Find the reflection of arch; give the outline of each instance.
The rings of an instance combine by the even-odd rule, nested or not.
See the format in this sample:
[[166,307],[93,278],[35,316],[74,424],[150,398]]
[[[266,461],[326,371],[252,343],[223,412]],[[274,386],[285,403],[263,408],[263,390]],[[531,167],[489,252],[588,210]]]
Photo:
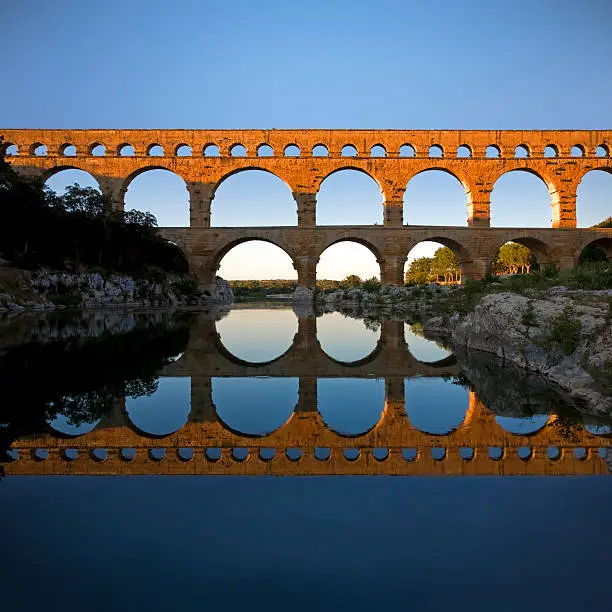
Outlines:
[[251,362],[243,359],[237,356],[228,350],[222,342],[220,334],[216,333],[213,337],[213,341],[216,349],[225,359],[236,365],[244,367],[257,367],[257,368],[273,364],[281,360],[287,356],[293,348],[293,344],[291,344],[289,348],[281,354],[273,359],[263,362]]
[[[237,436],[249,438],[261,438],[280,431],[292,421],[299,403],[299,378],[258,378],[240,377],[228,379],[214,377],[211,381],[211,396],[216,417],[223,428]],[[247,383],[248,393],[240,399],[240,410],[243,421],[253,414],[248,414],[246,403],[250,400],[266,399],[261,397],[262,386],[267,394],[274,393],[274,388],[269,384],[280,383],[286,387],[281,392],[288,392],[287,387],[294,387],[290,390],[295,393],[295,399],[284,405],[278,401],[271,402],[269,398],[261,404],[262,410],[266,405],[277,412],[276,417],[281,413],[279,418],[275,418],[273,423],[267,423],[267,427],[263,428],[260,424],[252,428],[260,431],[247,430],[248,426],[240,427],[236,420],[240,421],[241,419],[232,418],[232,406],[224,403],[232,399],[232,394],[236,393],[236,389],[230,390],[228,399],[228,388],[225,383],[230,382],[234,386],[238,383],[238,390],[241,381]],[[231,420],[235,420],[232,425]]]
[[457,357],[453,354],[448,355],[448,356],[434,362],[429,362],[421,360],[414,358],[417,363],[425,365],[431,368],[436,368],[444,369],[457,364]]
[[[498,415],[495,416],[495,421],[500,428],[516,436],[532,436],[543,430],[551,421],[550,415],[540,414],[536,414],[529,417],[509,417]],[[535,426],[529,428],[524,431],[517,431],[510,425],[527,422],[530,418],[533,422],[535,418]]]
[[376,360],[383,349],[385,344],[381,333],[376,345],[370,353],[364,357],[358,360],[350,362],[339,360],[333,357],[321,348],[321,354],[325,356],[330,361],[335,364],[347,367],[357,367],[366,365]]

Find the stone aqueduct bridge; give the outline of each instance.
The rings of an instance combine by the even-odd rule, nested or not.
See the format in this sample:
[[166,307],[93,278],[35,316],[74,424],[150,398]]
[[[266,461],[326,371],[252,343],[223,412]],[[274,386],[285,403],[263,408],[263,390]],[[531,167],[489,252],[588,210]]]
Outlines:
[[[533,131],[259,130],[37,130],[0,129],[4,149],[18,152],[6,158],[18,173],[45,180],[54,173],[67,168],[83,169],[93,175],[116,209],[123,209],[126,190],[133,178],[150,169],[167,169],[183,177],[190,195],[190,227],[162,229],[165,236],[182,247],[203,284],[212,283],[222,257],[235,245],[253,239],[267,240],[286,250],[294,262],[300,287],[314,287],[318,257],[330,245],[348,239],[366,245],[375,255],[380,265],[383,284],[403,284],[403,269],[408,253],[419,241],[432,240],[449,246],[459,258],[463,279],[484,277],[499,247],[510,239],[530,247],[540,263],[554,263],[563,269],[575,265],[585,245],[597,242],[612,258],[612,230],[576,229],[576,196],[578,185],[588,171],[596,169],[612,172],[612,131]],[[211,203],[219,185],[230,175],[248,169],[267,170],[286,182],[293,193],[297,209],[297,227],[262,227],[214,228],[210,226]],[[323,179],[342,169],[355,169],[370,175],[378,184],[383,196],[384,226],[316,226],[316,196]],[[467,227],[402,225],[403,195],[410,178],[429,169],[443,170],[455,176],[463,185],[467,198]],[[542,178],[551,196],[552,228],[490,228],[490,195],[497,178],[513,170],[527,171]],[[134,148],[134,156],[121,155],[127,144]],[[345,146],[353,146],[354,156],[341,155]],[[401,156],[408,144],[415,156]],[[517,148],[528,154],[526,158],[515,157]],[[213,146],[219,151],[218,156],[207,156]],[[272,156],[262,156],[263,146],[272,151]],[[470,157],[457,157],[460,146]],[[573,146],[580,150],[581,156],[571,156]],[[244,147],[244,156],[236,156],[237,147]],[[442,157],[429,156],[433,146]],[[545,147],[556,156],[544,157]],[[487,150],[496,152],[497,157],[487,157]],[[44,144],[46,155],[36,154]],[[313,151],[323,150],[324,156],[313,155]],[[300,152],[297,156],[289,156],[290,151]]]

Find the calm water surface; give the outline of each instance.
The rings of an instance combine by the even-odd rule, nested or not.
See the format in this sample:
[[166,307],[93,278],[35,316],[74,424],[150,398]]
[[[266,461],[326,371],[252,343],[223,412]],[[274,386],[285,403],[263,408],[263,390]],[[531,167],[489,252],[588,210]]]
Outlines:
[[423,336],[418,325],[353,318],[337,313],[299,315],[289,308],[235,309],[228,313],[100,315],[94,320],[29,319],[3,326],[0,365],[0,449],[4,455],[0,495],[5,565],[0,580],[0,602],[22,610],[185,609],[215,605],[232,610],[372,610],[392,605],[415,610],[607,610],[610,600],[611,488],[608,472],[611,423],[587,416],[542,381],[478,355],[455,355],[445,346]]

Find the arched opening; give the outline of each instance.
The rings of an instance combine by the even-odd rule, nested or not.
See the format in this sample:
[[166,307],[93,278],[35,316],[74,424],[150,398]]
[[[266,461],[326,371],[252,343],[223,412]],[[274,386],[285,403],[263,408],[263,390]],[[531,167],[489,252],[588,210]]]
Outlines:
[[[47,419],[48,426],[55,432],[69,436],[78,436],[86,434],[93,430],[100,421],[100,418],[93,418],[90,416],[83,418],[83,414],[88,415],[92,415],[98,406],[93,404],[99,402],[99,398],[95,397],[95,394],[81,394],[83,395],[67,396],[61,398],[61,411],[56,414],[52,419]],[[107,405],[100,406],[101,412],[105,412],[108,407]],[[86,404],[86,411],[82,410]]]
[[300,149],[297,145],[293,144],[292,144],[285,146],[284,152],[284,156],[287,157],[299,157],[300,155]]
[[586,173],[582,178],[577,190],[576,208],[577,224],[578,227],[590,227],[600,223],[611,216],[612,212],[612,167],[592,170]]
[[17,156],[19,152],[18,148],[15,144],[9,143],[5,143],[4,146],[4,154],[7,156]]
[[245,146],[240,144],[234,144],[230,149],[230,155],[233,157],[244,157],[247,155],[247,151]]
[[444,240],[444,243],[432,240],[430,241],[423,241],[414,246],[409,253],[404,269],[405,283],[411,285],[421,285],[433,283],[444,284],[460,284],[462,276],[461,263],[464,259],[469,259],[461,246],[451,241]]
[[324,423],[331,430],[343,436],[357,436],[362,435],[373,429],[380,420],[384,409],[385,397],[384,380],[380,379],[356,378],[341,379],[335,378],[319,378],[317,385],[318,408]]
[[180,144],[182,145],[177,146],[175,153],[176,156],[185,157],[191,157],[192,155],[192,149],[189,145],[185,144]]
[[260,157],[272,157],[274,153],[273,149],[270,145],[264,144],[262,144],[257,147],[257,156]]
[[47,156],[48,153],[46,145],[38,143],[35,144],[31,146],[31,154],[35,156]]
[[520,144],[522,145],[518,145],[515,149],[514,156],[516,158],[526,158],[530,157],[530,151],[528,146],[524,144]]
[[415,323],[411,324],[405,323],[405,338],[410,354],[417,360],[423,363],[435,363],[446,359],[452,355],[452,351],[443,346],[441,343],[425,338],[423,334],[423,328],[421,324]]
[[106,147],[103,145],[99,143],[95,143],[91,145],[89,149],[90,155],[95,156],[105,156],[106,154]]
[[317,194],[317,200],[316,221],[317,225],[370,225],[383,223],[383,200],[380,187],[372,177],[363,171],[352,169],[344,169],[332,173],[323,180]]
[[498,158],[502,155],[501,154],[500,148],[496,145],[489,145],[486,149],[485,156],[488,158]]
[[157,157],[163,157],[164,155],[164,150],[162,146],[158,144],[152,144],[148,146],[147,150],[147,154],[148,156]]
[[76,157],[77,155],[77,151],[75,146],[70,144],[64,144],[60,149],[60,153],[62,156],[69,157]]
[[542,263],[549,263],[550,256],[548,256],[546,246],[533,239],[519,239],[522,243],[511,241],[503,244],[497,252],[492,262],[491,269],[492,274],[501,276],[530,273],[539,267],[537,255],[524,243],[530,244],[539,252]]
[[125,403],[126,412],[131,423],[141,432],[155,436],[165,436],[180,430],[187,422],[191,409],[191,377],[160,377],[157,383],[157,388],[152,394],[138,397],[127,397]]
[[412,145],[408,144],[405,144],[400,147],[399,154],[400,157],[415,157],[416,153],[415,149]]
[[544,180],[534,173],[523,170],[516,170],[505,173],[495,182],[491,197],[491,227],[552,227],[552,209],[551,196]]
[[459,158],[468,158],[472,157],[472,150],[470,146],[468,145],[462,145],[458,147],[456,157]]
[[327,147],[322,144],[318,144],[313,147],[312,152],[312,156],[315,157],[325,157],[329,156],[329,152]]
[[215,377],[211,379],[212,398],[218,417],[231,431],[248,436],[265,436],[280,428],[290,420],[298,402],[299,378],[264,377],[241,377],[221,378]]
[[550,417],[546,414],[536,414],[528,416],[520,417],[496,416],[495,419],[498,425],[504,430],[516,435],[528,435],[536,433],[546,425]]
[[324,313],[317,321],[317,338],[322,350],[331,358],[336,361],[347,364],[358,362],[370,356],[377,348],[380,338],[380,330],[366,325],[363,319],[348,317],[338,312]]
[[99,185],[95,178],[90,174],[82,170],[74,169],[65,169],[54,173],[46,180],[45,185],[59,195],[63,195],[68,187],[76,183],[81,187],[91,187],[100,191]]
[[603,144],[596,147],[595,154],[596,157],[609,157],[610,155],[610,149],[607,145]]
[[442,146],[436,144],[429,147],[428,154],[429,157],[438,158],[440,158],[444,156],[444,152]]
[[342,147],[341,154],[342,157],[356,157],[358,154],[357,148],[353,145],[348,144]]
[[209,144],[204,147],[203,152],[204,156],[207,157],[219,157],[220,155],[220,151],[218,146],[214,144]]
[[593,241],[584,247],[579,257],[579,262],[582,264],[597,262],[601,262],[612,261],[612,238],[605,237]]
[[443,435],[451,433],[461,426],[466,416],[469,403],[469,396],[467,388],[454,384],[452,380],[441,378],[406,378],[405,383],[405,408],[411,426],[425,433],[436,435]]
[[403,199],[404,203],[403,212],[404,224],[411,225],[467,226],[467,197],[464,187],[456,176],[446,171],[438,169],[424,170],[411,178],[407,185]]
[[215,192],[211,207],[211,225],[217,227],[292,226],[297,225],[297,206],[290,188],[285,182],[270,172],[257,169],[250,169],[236,172],[223,179]]
[[571,148],[570,155],[572,157],[583,157],[585,154],[585,149],[583,145],[575,145]]
[[216,327],[222,347],[238,360],[251,364],[260,364],[274,361],[286,353],[290,348],[298,328],[298,320],[292,309],[269,308],[245,309],[234,308],[224,317],[216,323]]
[[125,145],[120,145],[118,148],[119,156],[134,156],[135,154],[135,150],[133,146],[128,144],[123,144]]
[[[324,281],[340,281],[355,276],[360,280],[374,278],[380,279],[380,267],[373,249],[354,240],[346,240],[335,243],[323,251],[319,258],[316,272],[318,285],[325,289]],[[346,283],[347,287],[352,283]],[[335,288],[331,285],[330,289]]]
[[553,158],[558,157],[559,153],[558,148],[556,145],[547,145],[544,150],[544,157],[547,158]]
[[386,157],[387,153],[385,147],[382,145],[375,145],[371,147],[370,152],[370,157]]
[[129,184],[125,197],[125,210],[135,210],[151,212],[155,216],[159,227],[184,227],[189,226],[189,196],[184,179],[169,170],[152,168],[141,172],[134,177]]
[[232,246],[222,256],[218,270],[218,275],[229,281],[232,287],[236,301],[263,299],[270,295],[274,296],[291,294],[297,285],[297,274],[290,256],[282,249],[274,244],[262,240],[250,239]]

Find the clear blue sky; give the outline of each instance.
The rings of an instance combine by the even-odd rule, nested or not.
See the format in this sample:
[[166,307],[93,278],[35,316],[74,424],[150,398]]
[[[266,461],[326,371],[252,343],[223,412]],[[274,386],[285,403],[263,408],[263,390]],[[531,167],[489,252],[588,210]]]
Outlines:
[[[612,3],[607,0],[423,1],[310,1],[306,3],[241,1],[107,1],[95,4],[68,0],[58,3],[24,0],[1,7],[5,54],[0,114],[2,127],[143,128],[424,128],[501,129],[610,128]],[[247,224],[247,212],[256,209],[271,224],[296,224],[295,206],[284,184],[263,173],[244,173],[223,184],[213,204],[213,224],[222,225]],[[367,223],[381,220],[380,193],[367,177],[345,174],[330,178],[321,189],[318,220],[322,223]],[[447,176],[429,172],[416,178],[407,188],[405,218],[408,223],[466,223],[465,196],[459,184]],[[548,226],[551,216],[547,191],[535,176],[515,173],[504,178],[492,193],[492,218],[495,225]],[[185,225],[188,218],[187,195],[180,180],[150,173],[142,175],[127,194],[127,206],[153,210],[162,225]],[[229,253],[220,270],[228,277],[287,277],[296,275],[287,257],[250,245]],[[591,173],[579,188],[578,225],[592,224],[611,214],[612,175]],[[378,270],[372,256],[344,246],[342,257],[321,257],[319,277],[336,277],[352,271],[367,277]],[[59,189],[74,177],[58,175],[54,186]]]

